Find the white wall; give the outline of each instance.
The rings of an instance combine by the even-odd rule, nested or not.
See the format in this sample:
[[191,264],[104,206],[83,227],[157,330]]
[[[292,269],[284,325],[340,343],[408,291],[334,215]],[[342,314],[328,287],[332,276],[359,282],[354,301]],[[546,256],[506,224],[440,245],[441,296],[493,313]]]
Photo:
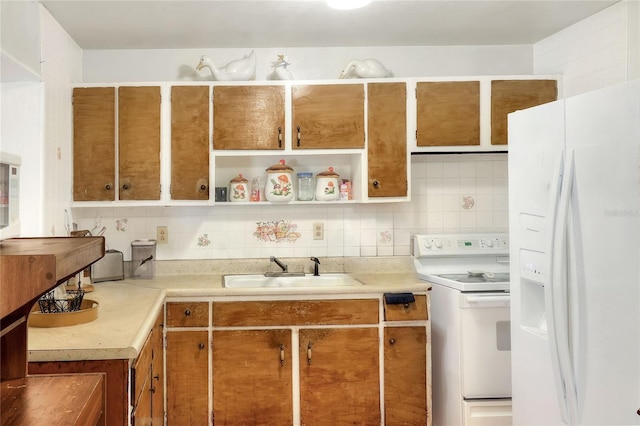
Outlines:
[[640,32],[640,7],[637,0],[631,0],[618,3],[533,45],[534,67],[534,74],[563,74],[563,95],[567,97],[624,82],[631,79],[640,77],[640,40],[638,36]]
[[77,45],[51,16],[45,8],[41,6],[42,62],[41,71],[42,79],[46,82],[44,91],[45,97],[44,142],[41,154],[43,158],[44,190],[43,235],[60,236],[66,235],[65,222],[65,208],[70,214],[72,170],[72,116],[70,83],[82,81],[82,50]]
[[[255,49],[257,62],[256,71],[256,80],[266,80],[273,71],[270,64],[276,60],[278,54],[287,54],[292,65],[288,67],[296,79],[336,79],[349,60],[354,59],[376,58],[392,71],[396,77],[531,74],[533,70],[532,47],[528,45],[506,46],[455,46],[447,47],[433,46],[411,47],[315,48],[289,48]],[[211,73],[206,69],[201,72],[194,70],[201,56],[206,54],[219,67],[248,54],[251,49],[211,49],[151,50],[88,50],[84,52],[84,82],[170,81],[175,80],[196,80],[211,79]]]

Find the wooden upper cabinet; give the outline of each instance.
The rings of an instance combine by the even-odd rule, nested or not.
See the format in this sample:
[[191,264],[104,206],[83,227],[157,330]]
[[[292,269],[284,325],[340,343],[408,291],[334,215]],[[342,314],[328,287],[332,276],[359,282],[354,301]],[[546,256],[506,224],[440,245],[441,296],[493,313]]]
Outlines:
[[119,200],[160,200],[160,117],[161,95],[159,86],[148,86],[138,87],[120,86],[118,90],[118,126],[119,148]]
[[266,85],[262,86],[216,86],[213,90],[213,122],[214,130],[213,145],[215,150],[273,150],[284,149],[284,143],[285,87],[280,85]]
[[292,85],[292,141],[294,149],[364,148],[364,84],[335,84],[331,85]]
[[91,88],[73,88],[73,197],[75,201],[115,201],[115,87],[93,87]]
[[178,200],[209,200],[209,86],[173,86],[171,90],[171,199]]
[[557,80],[493,80],[491,83],[491,145],[504,145],[508,143],[507,115],[512,112],[528,108],[557,100]]
[[406,83],[369,83],[368,89],[368,197],[406,197],[408,192],[407,162],[406,99]]
[[468,146],[480,144],[480,81],[455,81],[453,82],[418,82],[416,86],[417,108],[417,146]]

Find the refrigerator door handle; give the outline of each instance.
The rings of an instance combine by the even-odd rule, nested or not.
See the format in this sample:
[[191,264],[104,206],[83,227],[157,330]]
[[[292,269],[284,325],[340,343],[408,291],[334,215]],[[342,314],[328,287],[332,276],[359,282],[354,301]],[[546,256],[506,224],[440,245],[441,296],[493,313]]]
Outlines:
[[556,201],[555,215],[553,217],[553,228],[550,271],[551,272],[549,284],[545,289],[545,294],[547,301],[547,312],[551,314],[549,339],[558,395],[561,403],[560,407],[564,423],[573,424],[577,423],[577,394],[574,374],[574,370],[569,343],[570,336],[569,329],[568,293],[567,270],[567,230],[574,171],[573,150],[566,150],[561,175],[560,193]]

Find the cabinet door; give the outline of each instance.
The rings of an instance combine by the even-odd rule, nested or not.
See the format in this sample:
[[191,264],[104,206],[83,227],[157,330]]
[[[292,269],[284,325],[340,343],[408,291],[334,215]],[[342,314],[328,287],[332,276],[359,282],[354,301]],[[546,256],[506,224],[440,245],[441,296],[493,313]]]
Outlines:
[[407,173],[406,122],[406,83],[369,83],[368,89],[368,197],[406,197],[408,189]]
[[163,335],[164,323],[164,313],[161,311],[154,325],[152,332],[152,361],[151,384],[150,390],[152,394],[151,399],[151,417],[153,425],[164,425],[164,413],[165,409],[164,404],[164,340]]
[[284,139],[283,135],[284,127],[284,86],[218,86],[214,87],[213,115],[214,129],[214,149],[227,150],[271,150],[284,149]]
[[73,194],[74,201],[115,201],[115,87],[97,87],[95,88],[73,88],[73,175],[74,187]]
[[417,108],[417,146],[464,146],[480,144],[480,81],[456,81],[454,82],[419,82],[416,86]]
[[132,414],[132,420],[131,422],[132,426],[148,426],[152,425],[151,411],[152,401],[152,394],[150,390],[150,380],[146,380],[144,384],[140,398],[137,403],[134,407]]
[[379,345],[377,328],[343,328],[339,329],[300,329],[299,340],[301,411],[301,423],[306,425],[325,424],[356,424],[367,425],[380,424]]
[[209,86],[173,86],[171,90],[171,199],[178,200],[209,200]]
[[219,424],[241,425],[245,424],[276,425],[293,424],[291,334],[291,330],[239,330],[235,331],[213,331],[213,403],[214,421],[218,420]]
[[118,88],[118,99],[119,175],[119,200],[160,200],[160,87],[122,87]]
[[364,148],[364,84],[341,84],[339,85],[292,85],[292,140],[294,149],[339,148]]
[[425,327],[416,326],[414,327],[387,327],[384,331],[384,368],[385,424],[392,425],[406,424],[415,425],[428,425],[429,410],[427,392],[427,336]]
[[167,422],[168,426],[181,425],[208,425],[208,360],[209,348],[207,331],[171,331],[166,334],[167,343],[166,350],[167,392]]
[[557,80],[493,80],[491,83],[491,145],[507,145],[508,133],[507,125],[508,119],[507,115],[512,112],[528,108],[557,100]]

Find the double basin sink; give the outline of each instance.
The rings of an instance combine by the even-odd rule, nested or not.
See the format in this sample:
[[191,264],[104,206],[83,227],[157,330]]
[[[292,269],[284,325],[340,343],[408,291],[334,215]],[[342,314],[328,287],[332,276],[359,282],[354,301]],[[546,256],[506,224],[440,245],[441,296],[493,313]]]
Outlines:
[[324,274],[317,276],[309,274],[304,275],[300,274],[284,274],[274,276],[258,275],[259,274],[247,275],[225,275],[223,279],[223,286],[227,288],[284,288],[307,287],[311,288],[316,287],[333,287],[354,286],[362,285],[364,284],[348,275],[340,273],[332,274]]

